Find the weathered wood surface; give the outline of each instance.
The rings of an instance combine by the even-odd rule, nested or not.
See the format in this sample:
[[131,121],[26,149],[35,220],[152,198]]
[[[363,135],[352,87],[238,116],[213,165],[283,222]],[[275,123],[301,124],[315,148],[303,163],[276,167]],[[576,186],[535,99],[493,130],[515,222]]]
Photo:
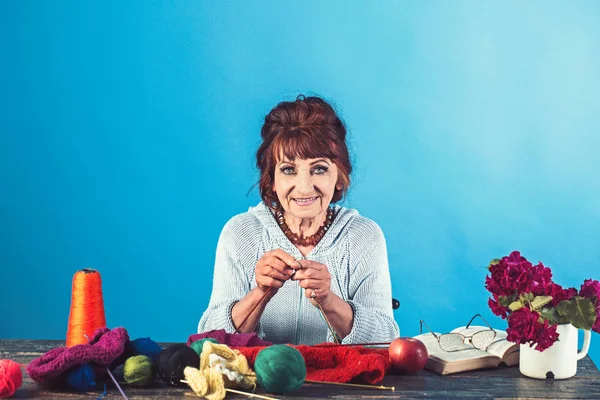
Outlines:
[[[600,399],[600,372],[588,356],[579,361],[577,375],[571,379],[550,381],[532,379],[522,376],[517,367],[467,372],[448,376],[440,376],[426,371],[410,376],[388,375],[381,384],[385,386],[395,386],[395,392],[373,389],[356,389],[338,386],[306,384],[299,390],[287,396],[271,395],[276,398],[299,399],[340,399],[355,398],[383,400],[388,399],[416,399],[420,398],[439,399],[543,399],[551,398],[562,399]],[[64,345],[64,341],[34,340],[0,340],[0,359],[9,359],[25,364],[52,348]],[[101,392],[78,393],[50,390],[33,382],[29,377],[24,376],[24,385],[13,395],[14,399],[96,399]],[[128,399],[149,399],[194,398],[189,388],[175,388],[158,382],[154,388],[142,389],[123,386]],[[108,389],[109,398],[116,399],[122,398],[115,387]],[[241,399],[246,397],[229,393],[226,399]],[[269,395],[259,388],[256,393]]]

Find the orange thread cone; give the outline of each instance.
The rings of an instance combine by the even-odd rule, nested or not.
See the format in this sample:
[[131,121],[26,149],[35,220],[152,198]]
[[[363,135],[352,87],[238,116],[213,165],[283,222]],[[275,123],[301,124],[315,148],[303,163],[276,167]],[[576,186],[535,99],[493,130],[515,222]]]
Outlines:
[[70,312],[67,331],[66,346],[71,347],[80,344],[87,344],[95,331],[100,328],[106,327],[106,323],[102,292],[102,286],[101,277],[97,270],[89,269],[83,269],[76,272],[73,278],[72,289],[72,295]]

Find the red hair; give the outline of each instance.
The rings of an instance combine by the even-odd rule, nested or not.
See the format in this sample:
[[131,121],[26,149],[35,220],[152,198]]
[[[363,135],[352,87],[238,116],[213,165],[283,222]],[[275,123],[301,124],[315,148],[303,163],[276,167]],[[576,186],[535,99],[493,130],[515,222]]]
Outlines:
[[319,97],[305,97],[301,95],[294,102],[282,102],[272,109],[265,118],[265,122],[261,130],[262,143],[259,147],[256,155],[257,165],[260,171],[259,190],[264,203],[276,211],[280,206],[276,193],[272,191],[276,164],[283,156],[293,162],[297,156],[301,159],[322,158],[329,158],[338,167],[338,184],[342,185],[342,190],[335,189],[331,202],[334,203],[342,199],[346,193],[350,183],[350,175],[352,168],[346,143],[346,129],[343,123],[334,110],[329,104]]

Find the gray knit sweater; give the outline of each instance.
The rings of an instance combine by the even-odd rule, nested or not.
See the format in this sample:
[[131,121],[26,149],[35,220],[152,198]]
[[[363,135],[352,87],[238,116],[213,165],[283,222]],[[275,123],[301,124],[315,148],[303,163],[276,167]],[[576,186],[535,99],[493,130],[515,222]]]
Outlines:
[[[343,343],[358,343],[390,341],[399,336],[399,329],[392,312],[392,297],[385,239],[381,230],[375,222],[359,215],[356,210],[335,206],[336,216],[330,228],[314,249],[305,258],[283,233],[269,208],[262,202],[255,207],[251,207],[248,212],[235,216],[227,222],[220,236],[217,247],[212,292],[208,308],[200,319],[198,331],[203,332],[215,329],[224,329],[230,333],[236,331],[231,318],[232,307],[256,286],[255,277],[256,262],[265,252],[280,248],[297,259],[303,258],[318,262],[327,266],[331,275],[331,290],[351,305],[354,313],[354,322],[351,332],[344,338]],[[325,322],[319,311],[305,296],[297,281],[286,282],[266,306],[257,328],[259,336],[274,343],[315,344],[333,340]]]

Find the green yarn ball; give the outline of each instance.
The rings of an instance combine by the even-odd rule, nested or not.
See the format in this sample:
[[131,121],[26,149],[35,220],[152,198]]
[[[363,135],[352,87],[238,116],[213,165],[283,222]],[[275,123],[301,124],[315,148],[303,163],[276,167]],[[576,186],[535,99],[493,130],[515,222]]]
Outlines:
[[154,373],[152,360],[148,357],[143,355],[137,355],[139,356],[134,356],[127,359],[124,365],[123,372],[125,382],[133,386],[142,387],[146,387],[151,385],[153,381]]
[[193,342],[190,346],[199,356],[201,356],[203,345],[206,341],[216,344],[220,344],[219,343],[216,339],[212,338],[205,338]]
[[267,390],[272,393],[283,394],[298,390],[303,384],[306,377],[306,368],[304,358],[298,350],[290,346],[284,345],[274,345],[261,350],[258,354],[255,360],[254,365],[258,383]]

